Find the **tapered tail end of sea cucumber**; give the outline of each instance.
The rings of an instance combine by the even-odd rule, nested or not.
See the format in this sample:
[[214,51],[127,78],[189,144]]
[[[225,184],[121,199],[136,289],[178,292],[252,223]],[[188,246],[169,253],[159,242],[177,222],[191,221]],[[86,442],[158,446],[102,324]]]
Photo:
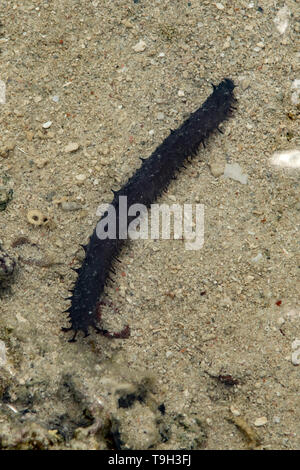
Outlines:
[[[117,332],[109,332],[109,331],[102,328],[100,328],[95,324],[97,323],[91,323],[90,327],[93,327],[96,331],[96,333],[100,334],[110,339],[126,339],[130,337],[130,329],[129,325],[126,325],[121,331]],[[75,343],[78,332],[81,331],[84,333],[84,338],[85,338],[90,335],[89,334],[88,330],[84,328],[75,328],[73,324],[69,327],[65,327],[61,328],[62,331],[67,333],[72,332],[73,336],[69,339],[68,340],[69,343]]]
[[68,340],[69,343],[76,342],[76,338],[78,331],[79,330],[73,330],[73,328],[71,327],[67,328],[63,327],[62,329],[61,327],[61,331],[66,332],[64,333],[72,331],[74,332],[72,338]]

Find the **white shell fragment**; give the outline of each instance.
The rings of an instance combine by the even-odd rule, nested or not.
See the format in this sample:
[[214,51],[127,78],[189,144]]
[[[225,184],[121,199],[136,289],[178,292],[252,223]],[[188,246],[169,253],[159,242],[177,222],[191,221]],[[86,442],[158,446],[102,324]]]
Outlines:
[[292,83],[291,88],[292,90],[291,101],[296,107],[299,103],[300,105],[300,79],[295,79]]
[[0,367],[3,367],[6,363],[7,362],[6,355],[6,347],[4,341],[0,340]]
[[291,359],[292,364],[296,366],[299,365],[300,365],[300,339],[297,339],[292,342],[292,348],[294,351],[292,352]]
[[289,23],[290,11],[287,6],[285,6],[279,10],[274,20],[273,20],[277,30],[278,30],[280,34],[284,34],[287,29]]
[[48,121],[46,122],[41,126],[45,129],[47,129],[51,127],[52,123],[52,121]]
[[225,167],[224,173],[224,177],[230,178],[241,183],[242,184],[247,184],[248,180],[248,175],[242,173],[242,169],[239,164],[235,163],[231,164],[226,164]]
[[293,149],[291,150],[287,150],[279,152],[275,152],[272,156],[270,160],[270,163],[277,166],[289,168],[300,168],[300,149]]
[[5,104],[6,102],[6,86],[4,81],[0,80],[0,104]]

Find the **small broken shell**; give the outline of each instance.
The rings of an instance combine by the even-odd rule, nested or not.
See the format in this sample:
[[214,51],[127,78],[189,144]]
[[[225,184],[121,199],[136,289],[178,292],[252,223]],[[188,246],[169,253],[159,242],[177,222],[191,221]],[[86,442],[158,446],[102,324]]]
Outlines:
[[35,226],[39,226],[46,225],[49,223],[49,218],[46,216],[40,211],[36,209],[32,210],[29,210],[27,213],[27,219],[29,223]]

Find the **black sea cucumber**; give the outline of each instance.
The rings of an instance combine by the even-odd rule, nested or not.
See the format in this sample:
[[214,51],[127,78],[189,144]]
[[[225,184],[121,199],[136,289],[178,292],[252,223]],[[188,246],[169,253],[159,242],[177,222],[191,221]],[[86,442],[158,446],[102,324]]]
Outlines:
[[[149,158],[144,160],[141,166],[122,188],[114,194],[112,203],[118,215],[119,201],[119,196],[127,196],[127,206],[137,203],[143,204],[148,207],[160,196],[187,158],[196,154],[200,144],[204,144],[205,139],[215,130],[221,131],[218,127],[221,122],[228,118],[231,114],[235,100],[233,93],[235,86],[232,80],[225,79],[217,86],[213,85],[213,92],[198,110],[191,114],[189,118],[176,130],[172,130],[170,134],[156,149]],[[78,331],[81,330],[87,337],[89,327],[94,327],[98,332],[110,337],[126,337],[129,330],[127,326],[121,333],[111,334],[101,328],[101,319],[99,311],[102,295],[114,262],[124,241],[118,237],[119,231],[119,219],[116,220],[117,234],[116,239],[99,240],[95,229],[87,245],[83,247],[85,251],[85,258],[81,267],[77,270],[78,276],[72,293],[70,307],[65,311],[69,313],[71,328],[64,328],[64,331],[74,330],[74,337],[69,341],[74,341]],[[127,227],[135,217],[128,217]]]

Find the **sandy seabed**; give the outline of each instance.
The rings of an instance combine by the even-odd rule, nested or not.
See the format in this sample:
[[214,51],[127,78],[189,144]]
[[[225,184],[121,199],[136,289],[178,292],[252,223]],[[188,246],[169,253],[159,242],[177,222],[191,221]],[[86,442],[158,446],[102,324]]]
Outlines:
[[[207,1],[97,1],[44,1],[0,2],[0,179],[1,193],[12,196],[0,214],[0,240],[3,249],[18,262],[12,279],[2,281],[0,328],[0,447],[6,449],[249,449],[300,449],[299,365],[300,321],[299,286],[299,170],[273,166],[269,161],[274,152],[299,148],[299,108],[296,81],[299,77],[297,2],[245,1],[215,3]],[[69,268],[79,266],[84,256],[79,244],[86,243],[97,222],[96,207],[112,200],[111,189],[119,189],[140,165],[139,157],[146,157],[212,93],[211,83],[218,83],[227,76],[236,82],[237,111],[221,127],[223,134],[213,134],[159,200],[160,204],[205,204],[205,241],[201,250],[187,251],[182,240],[142,240],[129,242],[122,251],[113,284],[107,287],[102,314],[103,328],[116,332],[128,324],[132,332],[128,339],[110,340],[94,333],[71,344],[61,328],[67,326],[67,297],[77,275]],[[246,184],[224,176],[225,165],[238,164],[246,177]],[[28,211],[40,211],[41,225],[28,222]]]

